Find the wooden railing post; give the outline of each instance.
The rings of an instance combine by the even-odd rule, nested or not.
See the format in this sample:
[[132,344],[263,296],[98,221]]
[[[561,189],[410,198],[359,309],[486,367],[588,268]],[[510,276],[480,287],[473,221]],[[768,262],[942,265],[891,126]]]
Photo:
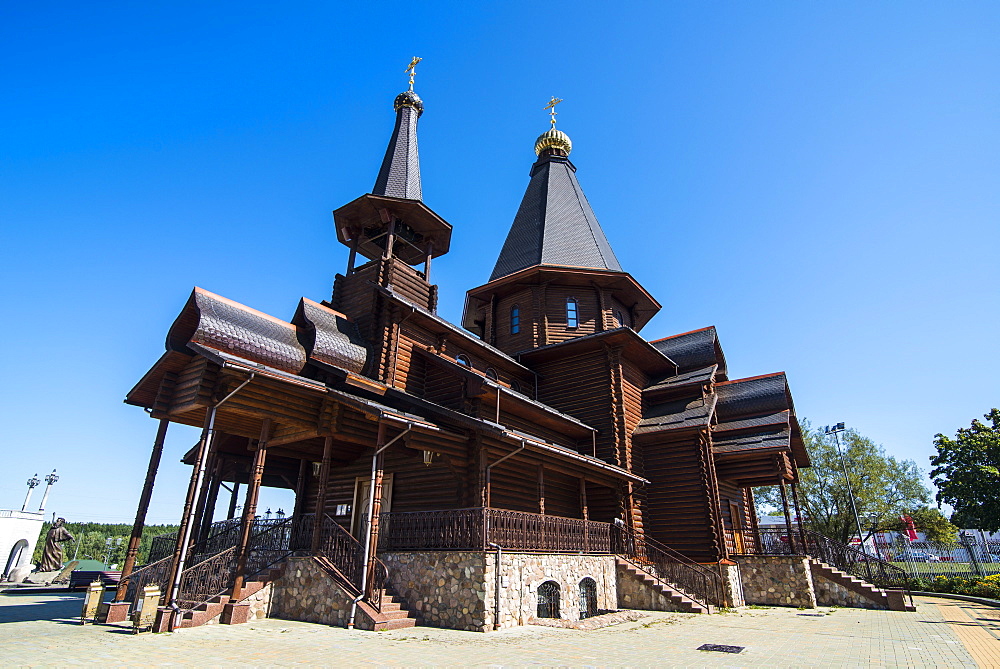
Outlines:
[[786,532],[790,550],[790,554],[795,554],[796,549],[794,540],[795,530],[792,524],[784,480],[779,481],[779,488],[786,525]]
[[127,580],[134,568],[142,536],[145,521],[162,453],[165,437],[169,423],[167,418],[160,419],[153,447],[151,451],[145,480],[139,502],[118,587],[114,601],[123,601],[127,591]]
[[317,497],[313,523],[311,546],[311,554],[316,555],[321,544],[323,524],[327,494],[333,443],[333,436],[327,436],[324,441],[324,445],[317,491]]

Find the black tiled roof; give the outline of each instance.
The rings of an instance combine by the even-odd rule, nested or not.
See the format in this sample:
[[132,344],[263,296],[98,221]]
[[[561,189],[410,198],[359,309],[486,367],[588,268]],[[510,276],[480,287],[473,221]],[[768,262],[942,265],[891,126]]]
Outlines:
[[285,372],[296,374],[305,367],[307,356],[305,348],[299,343],[295,326],[199,288],[196,288],[168,333],[167,350],[185,351],[189,342],[225,352],[253,362],[269,366]]
[[699,385],[712,381],[718,368],[718,365],[711,365],[707,367],[695,369],[672,376],[649,386],[645,390],[651,391],[678,388],[690,385]]
[[716,433],[735,431],[743,431],[766,426],[770,427],[775,425],[788,426],[790,418],[790,412],[786,410],[768,414],[760,415],[749,418],[739,418],[723,422],[719,422],[714,428]]
[[348,371],[359,373],[363,371],[368,358],[369,351],[355,324],[342,315],[313,301],[303,298],[300,302],[292,321],[298,327],[299,339],[309,352],[309,357]]
[[636,434],[694,428],[707,426],[711,419],[716,400],[715,395],[711,395],[706,398],[700,396],[693,398],[688,398],[662,403],[650,407],[646,410],[635,431]]
[[763,376],[734,381],[716,385],[715,390],[719,397],[719,401],[717,410],[720,421],[730,420],[737,417],[771,413],[792,409],[786,379],[784,373]]
[[719,453],[754,450],[770,448],[788,448],[790,444],[790,432],[787,428],[783,428],[748,434],[731,434],[713,435],[713,450]]
[[720,345],[715,327],[711,326],[702,329],[658,340],[651,342],[653,346],[676,362],[682,371],[687,371],[718,364],[718,372],[725,377],[727,372],[725,359]]
[[623,271],[575,176],[576,169],[567,158],[553,155],[543,155],[532,167],[530,181],[491,276],[492,281],[528,267],[541,264],[555,266],[592,268],[616,271]]
[[418,151],[417,132],[418,110],[410,106],[402,106],[398,109],[394,130],[388,146],[372,194],[416,200],[422,200],[422,190]]

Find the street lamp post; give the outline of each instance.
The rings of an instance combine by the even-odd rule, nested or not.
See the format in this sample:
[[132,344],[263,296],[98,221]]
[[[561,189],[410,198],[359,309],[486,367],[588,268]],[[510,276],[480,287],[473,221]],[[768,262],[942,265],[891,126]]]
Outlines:
[[49,474],[44,479],[47,484],[39,509],[39,512],[43,512],[51,489],[52,485],[59,480],[59,476],[56,474],[56,470],[54,468],[53,471]]
[[39,485],[40,481],[37,477],[37,473],[27,481],[28,490],[21,511],[25,511],[30,500],[30,498],[33,492],[33,489]]
[[848,494],[852,510],[856,523],[861,550],[865,553],[863,541],[864,535],[857,509],[845,457],[841,448],[839,437],[839,433],[845,430],[844,422],[840,422],[832,426],[828,426],[824,428],[825,434],[834,436],[837,449],[842,465],[846,481]]

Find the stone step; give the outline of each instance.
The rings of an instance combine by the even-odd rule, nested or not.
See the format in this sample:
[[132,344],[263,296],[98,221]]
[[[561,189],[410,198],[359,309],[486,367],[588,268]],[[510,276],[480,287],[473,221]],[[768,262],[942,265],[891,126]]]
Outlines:
[[409,611],[400,609],[401,610],[387,611],[383,609],[380,613],[380,617],[384,619],[391,620],[395,620],[399,619],[412,617],[412,615]]
[[403,629],[415,627],[417,624],[416,618],[400,618],[398,619],[394,619],[388,620],[385,624],[385,630],[387,631],[399,629]]

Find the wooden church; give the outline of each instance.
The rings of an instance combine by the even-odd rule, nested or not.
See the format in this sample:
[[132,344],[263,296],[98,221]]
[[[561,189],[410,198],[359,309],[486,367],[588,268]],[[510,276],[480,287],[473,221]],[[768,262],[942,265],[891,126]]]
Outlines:
[[[350,251],[328,299],[301,298],[286,321],[197,287],[167,334],[165,353],[128,394],[126,402],[146,409],[159,425],[135,527],[141,530],[168,423],[200,426],[204,436],[184,458],[193,467],[179,532],[156,541],[147,565],[135,568],[135,538],[108,621],[123,620],[148,584],[160,587],[159,629],[271,616],[380,630],[423,624],[484,631],[546,617],[583,618],[620,607],[702,612],[745,601],[738,557],[759,552],[752,496],[753,486],[793,486],[807,459],[784,373],[732,380],[714,326],[649,341],[639,334],[661,306],[619,262],[580,185],[568,135],[553,126],[536,139],[528,186],[488,281],[468,291],[461,325],[439,316],[431,261],[448,253],[453,229],[423,201],[417,138],[418,120],[425,108],[412,86],[394,99],[395,126],[373,189],[332,212],[338,238]],[[294,512],[285,519],[259,518],[256,502],[261,485],[288,488],[296,494]],[[794,541],[787,502],[788,539]]]

